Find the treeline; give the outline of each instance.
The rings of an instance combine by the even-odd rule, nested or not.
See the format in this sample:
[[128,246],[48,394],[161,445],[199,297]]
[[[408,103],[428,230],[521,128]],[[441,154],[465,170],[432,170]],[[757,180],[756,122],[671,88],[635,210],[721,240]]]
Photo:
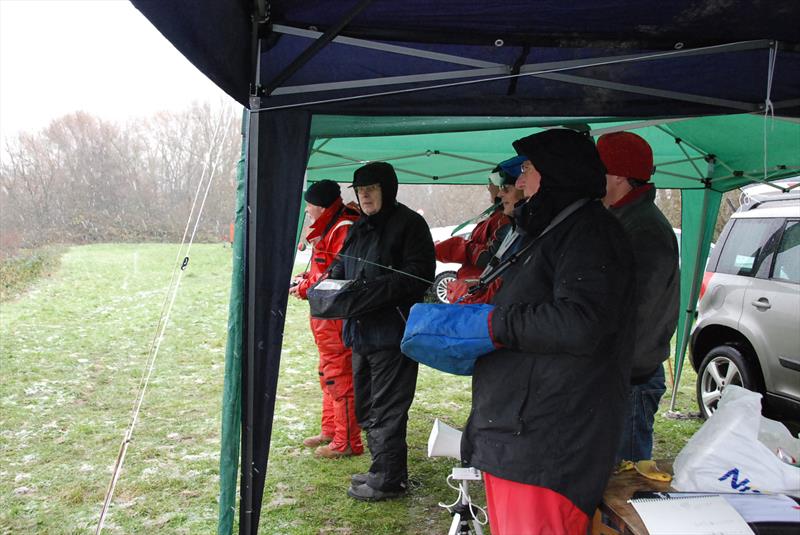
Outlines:
[[59,118],[38,132],[20,134],[7,143],[0,167],[0,247],[7,254],[21,247],[35,247],[49,243],[83,243],[117,241],[180,241],[199,187],[203,188],[197,200],[198,205],[202,201],[207,181],[212,180],[195,240],[219,240],[227,236],[234,215],[236,167],[241,151],[241,112],[231,107],[194,104],[180,112],[165,112],[122,125],[79,112]]
[[[198,203],[202,201],[208,179],[211,183],[195,240],[216,241],[227,239],[234,214],[237,166],[241,149],[241,109],[196,102],[182,112],[164,112],[122,125],[79,112],[59,118],[38,132],[20,134],[6,144],[0,165],[0,256],[11,254],[20,247],[29,248],[51,243],[82,243],[120,241],[180,241],[196,198]],[[397,197],[412,208],[421,211],[431,226],[454,225],[482,211],[490,203],[484,186],[402,185]],[[660,190],[656,201],[675,228],[680,226],[680,192],[672,190]],[[737,194],[731,193],[723,204],[717,226],[721,228],[734,207]],[[344,199],[353,200],[352,191],[343,188]]]

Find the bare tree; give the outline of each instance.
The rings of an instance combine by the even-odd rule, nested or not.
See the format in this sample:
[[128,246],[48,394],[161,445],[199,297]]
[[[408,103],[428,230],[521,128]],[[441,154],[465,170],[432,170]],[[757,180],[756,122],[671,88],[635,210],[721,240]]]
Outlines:
[[[656,199],[656,203],[670,222],[674,228],[681,228],[681,223],[682,203],[680,190],[670,189],[662,189],[657,191]],[[741,190],[737,189],[723,194],[720,207],[713,234],[712,241],[716,241],[725,224],[730,218],[731,214],[737,210],[739,206],[739,197]]]
[[[79,242],[127,240],[180,239],[193,203],[198,207],[205,197],[205,216],[199,227],[198,239],[220,239],[233,217],[236,166],[241,143],[236,112],[230,107],[193,104],[183,112],[159,114],[147,120],[132,121],[123,127],[80,112],[61,117],[39,132],[19,135],[6,146],[6,158],[0,166],[0,244],[31,246],[53,241]],[[212,183],[206,196],[205,184]]]
[[485,210],[492,203],[485,186],[459,185],[425,184],[427,185],[401,185],[398,192],[398,200],[415,210],[421,210],[424,217],[431,227],[447,226],[460,224]]

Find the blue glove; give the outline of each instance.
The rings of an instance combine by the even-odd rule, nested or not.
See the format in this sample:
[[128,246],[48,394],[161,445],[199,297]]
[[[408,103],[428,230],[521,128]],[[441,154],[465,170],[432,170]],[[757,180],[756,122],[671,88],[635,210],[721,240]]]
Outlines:
[[412,359],[442,371],[459,375],[471,375],[477,358],[496,349],[490,333],[490,321],[494,306],[483,304],[455,305],[445,304],[415,304],[410,311],[401,345],[401,351]]

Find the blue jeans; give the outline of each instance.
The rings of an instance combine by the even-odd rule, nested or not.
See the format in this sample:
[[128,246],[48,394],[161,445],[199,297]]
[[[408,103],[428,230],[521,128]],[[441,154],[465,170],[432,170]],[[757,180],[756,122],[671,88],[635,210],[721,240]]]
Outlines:
[[664,368],[661,364],[650,377],[635,385],[631,385],[627,410],[619,448],[617,454],[617,463],[622,459],[636,461],[646,459],[651,459],[652,454],[654,417],[658,409],[659,403],[666,390]]

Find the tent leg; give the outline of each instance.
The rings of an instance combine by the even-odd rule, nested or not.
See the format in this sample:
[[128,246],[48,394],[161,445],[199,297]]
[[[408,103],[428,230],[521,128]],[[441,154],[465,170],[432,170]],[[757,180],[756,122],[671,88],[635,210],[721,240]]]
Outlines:
[[[704,244],[706,240],[706,228],[709,199],[709,187],[707,183],[703,198],[702,213],[700,223],[701,236],[697,243],[697,247],[692,278],[692,284],[678,352],[676,353],[675,374],[672,388],[672,392],[669,412],[675,412],[677,394],[689,339],[690,329],[695,311],[699,292],[700,280],[702,272],[701,267],[701,255]],[[713,170],[713,159],[709,164],[709,171],[708,175],[710,176]]]
[[[245,318],[243,328],[244,350],[242,373],[242,444],[240,520],[240,535],[253,535],[257,533],[266,478],[276,396],[289,283],[295,258],[295,238],[302,191],[303,175],[307,162],[310,113],[291,111],[287,112],[259,113],[251,112],[248,160],[247,233],[245,272]],[[251,105],[257,105],[259,98],[254,96]]]
[[258,210],[255,201],[258,197],[259,157],[259,128],[261,120],[259,114],[249,115],[248,148],[247,162],[248,168],[245,196],[246,201],[244,298],[245,320],[243,324],[243,353],[245,357],[242,380],[242,390],[244,394],[242,413],[242,429],[240,501],[240,523],[239,532],[243,534],[253,533],[252,518],[254,485],[253,479],[254,427],[255,353],[256,297],[255,293],[257,272],[255,268],[257,256],[257,224]]

